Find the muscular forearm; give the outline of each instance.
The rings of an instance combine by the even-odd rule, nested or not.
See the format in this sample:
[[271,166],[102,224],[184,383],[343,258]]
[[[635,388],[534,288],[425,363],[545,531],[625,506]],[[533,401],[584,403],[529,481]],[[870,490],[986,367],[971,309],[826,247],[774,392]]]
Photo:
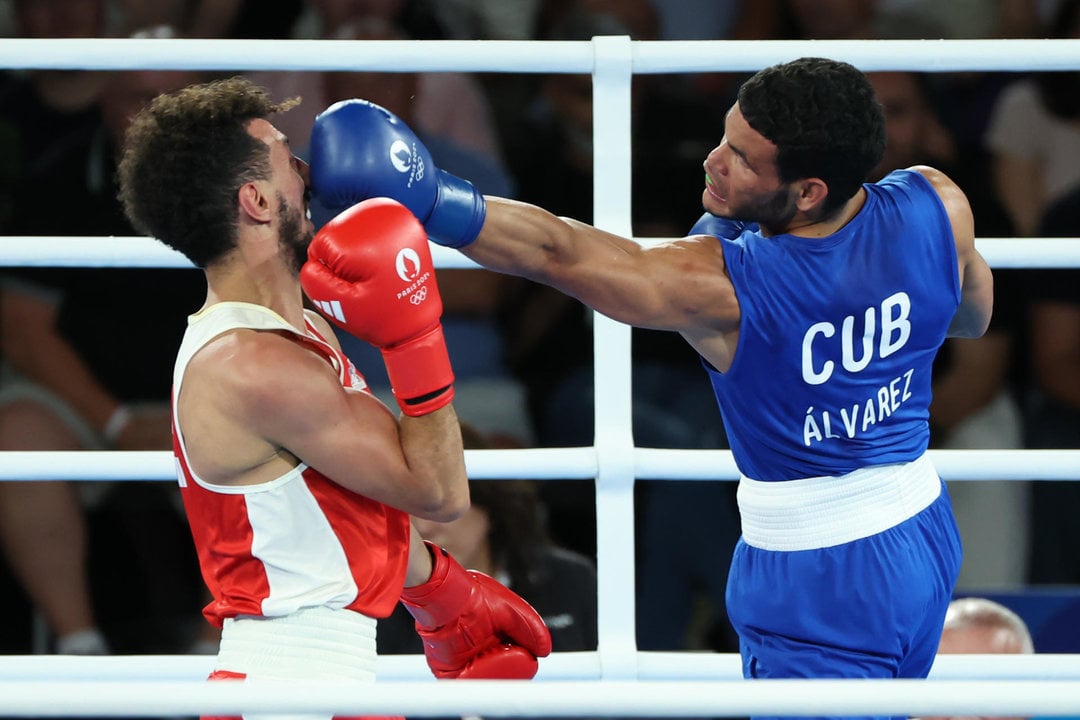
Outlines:
[[469,504],[468,480],[465,469],[459,422],[453,405],[447,405],[433,412],[420,416],[402,416],[400,422],[401,443],[407,464],[413,473],[427,480],[430,487],[439,488],[426,507],[412,513],[418,516],[442,522],[446,522],[455,519],[467,509]]
[[410,546],[405,583],[405,587],[411,587],[422,584],[430,578],[433,564],[431,555],[429,550],[415,526],[410,526]]
[[461,250],[464,254],[485,267],[498,272],[542,280],[553,265],[571,251],[572,231],[565,221],[538,207],[517,201],[489,196],[485,198],[487,205],[487,216],[478,239]]

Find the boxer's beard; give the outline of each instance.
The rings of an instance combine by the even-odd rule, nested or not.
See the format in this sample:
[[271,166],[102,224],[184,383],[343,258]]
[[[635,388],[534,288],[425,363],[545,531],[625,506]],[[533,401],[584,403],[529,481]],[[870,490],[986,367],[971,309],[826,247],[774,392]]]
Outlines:
[[732,207],[730,217],[749,222],[756,222],[761,226],[767,228],[784,228],[794,215],[796,211],[795,203],[791,199],[789,195],[790,186],[786,185],[773,192],[760,194],[745,200],[736,207]]
[[280,207],[279,216],[280,229],[279,234],[279,251],[284,261],[293,273],[298,275],[308,256],[308,249],[313,237],[313,232],[305,230],[304,217],[300,210],[290,205],[280,193],[278,199]]

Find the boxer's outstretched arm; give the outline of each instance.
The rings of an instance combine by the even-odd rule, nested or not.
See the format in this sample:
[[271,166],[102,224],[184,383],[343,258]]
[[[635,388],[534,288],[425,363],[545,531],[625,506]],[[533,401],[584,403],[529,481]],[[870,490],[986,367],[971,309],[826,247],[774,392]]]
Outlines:
[[458,249],[488,268],[533,279],[572,295],[601,313],[633,325],[701,334],[730,329],[738,318],[737,304],[717,239],[703,235],[645,248],[634,242],[570,219],[557,217],[537,207],[497,197],[484,197],[466,180],[437,169],[429,152],[409,127],[386,109],[358,99],[333,104],[316,118],[311,138],[311,173],[313,192],[329,207],[339,207],[372,197],[390,197],[402,203],[418,217],[432,241]]
[[487,196],[487,217],[477,240],[459,250],[483,266],[504,273],[522,276],[559,289],[607,316],[634,326],[677,331],[707,328],[727,331],[738,319],[738,307],[733,288],[726,272],[721,247],[714,237],[699,236],[645,245],[569,218],[558,217],[538,207],[513,200]]

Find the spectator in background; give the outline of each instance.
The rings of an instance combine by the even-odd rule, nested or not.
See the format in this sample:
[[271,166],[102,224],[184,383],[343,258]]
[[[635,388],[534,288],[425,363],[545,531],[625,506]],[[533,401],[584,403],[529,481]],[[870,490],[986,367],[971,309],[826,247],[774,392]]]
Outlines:
[[[987,126],[1001,91],[1018,77],[1017,73],[993,71],[936,72],[928,76],[928,84],[941,119],[951,133],[957,148],[957,166],[971,166],[971,175],[992,174],[989,154],[985,142]],[[956,0],[946,3],[933,0],[881,0],[883,6],[923,18],[939,27],[943,39],[1034,38],[1041,37],[1059,0]]]
[[[184,330],[186,313],[200,304],[206,285],[194,271],[135,268],[9,269],[0,280],[0,347],[4,360],[0,405],[0,446],[7,450],[167,450],[171,447],[169,397],[172,361]],[[175,488],[160,485],[47,482],[0,482],[0,541],[14,573],[56,638],[55,649],[62,653],[102,653],[113,647],[159,652],[185,648],[192,639],[166,624],[147,630],[146,618],[197,618],[199,585],[190,540],[175,505]],[[157,93],[186,85],[199,77],[193,72],[132,71],[109,75],[98,102],[87,109],[88,120],[78,133],[58,137],[35,157],[9,195],[13,206],[4,232],[17,235],[134,235],[116,199],[114,175],[123,133],[132,114]],[[123,586],[125,602],[118,616],[102,618],[94,602],[87,571],[90,532],[87,511],[109,519],[105,526],[134,558],[122,564],[110,559],[112,584]],[[8,107],[4,118],[16,128],[28,126],[38,115],[24,116]],[[147,611],[133,617],[129,603],[140,596]],[[124,329],[137,317],[143,330],[136,336]],[[185,570],[191,582],[188,598],[179,590]],[[103,619],[110,628],[112,637],[102,631]],[[111,600],[102,607],[121,607]]]
[[1042,26],[1043,9],[1056,4],[1057,0],[955,0],[945,3],[934,0],[880,0],[881,6],[887,10],[924,16],[942,28],[944,38],[964,39],[1036,37]]
[[[66,39],[105,37],[109,35],[108,0],[12,0],[16,37]],[[107,76],[105,72],[73,70],[31,70],[25,76],[37,100],[50,110],[60,113],[74,113],[84,110],[95,101]]]
[[337,28],[359,17],[377,17],[391,22],[413,38],[427,40],[448,39],[448,31],[441,23],[443,13],[435,5],[434,0],[305,0],[303,9],[293,26],[291,36],[300,39],[315,39],[331,37]]
[[146,28],[163,26],[173,28],[181,36],[197,38],[284,39],[306,4],[305,0],[276,0],[272,12],[265,12],[266,4],[257,0],[114,0],[113,5],[124,33],[136,32]]
[[975,597],[967,597],[952,601],[947,612],[938,654],[1032,654],[1036,651],[1030,632],[1025,622],[1014,611],[992,600]]
[[[471,169],[491,191],[514,192],[513,184],[503,164],[483,92],[467,75],[459,73],[389,73],[348,71],[320,73],[317,111],[338,100],[360,97],[377,103],[412,121],[420,133],[434,141],[433,151],[446,156],[447,161]],[[392,20],[373,15],[355,17],[337,26],[331,36],[338,40],[407,40],[411,37]],[[309,126],[300,138],[305,139],[311,134]]]
[[[418,129],[429,135],[441,138],[494,165],[501,163],[503,156],[489,101],[479,81],[472,75],[456,72],[410,72],[409,113]],[[292,28],[290,36],[304,39],[379,40],[440,39],[443,32],[426,0],[311,0]],[[326,80],[336,77],[337,73],[258,71],[246,74],[257,84],[270,88],[277,96],[301,96],[304,104],[294,112],[296,117],[282,119],[282,131],[291,138],[297,147],[306,142],[316,113],[333,101]],[[388,79],[394,72],[379,75]]]
[[[494,577],[526,600],[541,614],[551,633],[553,651],[595,651],[597,641],[596,574],[592,562],[583,556],[554,545],[547,535],[544,511],[534,484],[526,480],[469,480],[471,506],[461,518],[447,524],[413,518],[413,523],[424,539],[444,548],[465,567]],[[411,617],[400,604],[390,617],[378,620],[377,647],[380,654],[422,653],[423,648]],[[465,450],[491,449],[491,441],[471,425],[462,423],[462,439]]]
[[[23,483],[0,482],[0,538],[13,574],[50,626],[60,652],[104,652],[105,640],[96,629],[86,566],[85,526],[71,487],[53,483]],[[97,102],[106,76],[101,73],[70,71],[33,71],[26,73],[5,72],[0,78],[0,157],[0,225],[6,234],[13,234],[13,215],[21,208],[15,192],[61,148],[86,142],[98,122]],[[9,358],[3,357],[3,376],[0,380],[0,446],[4,449],[76,449],[81,442],[50,412],[32,399],[19,398],[12,386]],[[106,0],[15,0],[12,4],[16,36],[30,38],[78,38],[106,36]],[[24,319],[19,315],[5,316],[12,308],[10,300],[0,295],[0,331],[5,332]],[[0,338],[0,357],[13,349]],[[109,409],[105,409],[96,429],[105,426]],[[55,204],[50,209],[51,216],[57,213]],[[45,447],[34,446],[40,439]]]
[[[995,270],[995,310],[990,329],[980,339],[948,339],[934,365],[933,401],[930,410],[933,447],[951,449],[1016,449],[1023,446],[1023,424],[1018,387],[1022,380],[1021,325],[1017,286],[1020,270]],[[961,186],[972,205],[978,237],[1011,236],[1011,224],[986,175],[957,160],[957,144],[938,118],[930,100],[925,77],[913,72],[877,72],[868,74],[886,118],[887,150],[872,179],[883,177],[890,171],[923,163],[941,168]],[[965,552],[957,587],[973,590],[1014,589],[1026,581],[1030,528],[1030,486],[1027,482],[988,479],[977,482],[948,482]]]
[[[96,121],[96,104],[107,76],[102,72],[36,70],[25,73],[0,72],[0,140],[4,159],[0,166],[0,224],[7,224],[14,207],[13,192],[36,163],[49,158],[48,149],[80,142],[91,132]],[[103,37],[106,33],[106,0],[13,0],[16,36],[34,39]]]
[[[1027,407],[1027,446],[1034,449],[1080,449],[1080,268],[1029,270],[1025,296],[1029,304],[1031,371],[1032,384]],[[1076,521],[1080,508],[1080,483],[1041,481],[1034,483],[1030,582],[1038,584],[1080,584],[1080,529]],[[1038,228],[1038,235],[1049,237],[1075,237],[1080,235],[1080,188],[1079,184],[1050,207]]]
[[[1022,236],[1033,236],[1046,209],[1080,181],[1080,71],[1038,73],[1014,81],[1002,91],[990,115],[985,142],[993,158],[993,176],[998,197],[1007,209],[1017,233]],[[1080,0],[1062,0],[1046,36],[1053,38],[1080,38]]]
[[[1033,654],[1035,650],[1030,631],[1021,617],[1005,606],[985,598],[970,597],[953,600],[949,605],[937,655],[956,654]],[[964,718],[926,717],[921,720],[965,720]],[[987,718],[984,720],[1007,720],[1004,718]]]
[[441,24],[446,28],[450,38],[465,40],[532,40],[535,36],[538,19],[546,0],[439,0],[433,8]]
[[[966,2],[929,3],[924,0],[763,0],[775,8],[771,22],[756,22],[760,38],[806,40],[929,39],[954,37],[959,28],[951,24],[957,14],[953,6],[968,7]],[[927,78],[935,106],[956,147],[955,166],[964,167],[970,164],[983,169],[971,173],[989,172],[983,140],[987,117],[999,92],[1010,76],[1005,73],[964,72],[960,73],[935,73]],[[970,15],[964,17],[966,34],[973,28],[982,28],[1009,23],[1014,28],[1031,26],[1029,15],[1009,7],[1029,0],[973,0],[998,4],[996,11],[985,8],[975,23]],[[931,13],[923,6],[933,4],[935,10]]]
[[771,26],[762,18],[757,19],[755,25],[771,39],[807,39],[852,40],[918,38],[938,38],[944,36],[941,27],[927,17],[925,13],[912,12],[901,4],[890,3],[886,0],[766,0],[765,4],[773,6]]
[[768,8],[771,2],[759,0],[753,3],[742,1],[719,3],[709,0],[669,0],[655,4],[659,17],[659,40],[720,40],[732,37],[741,19],[754,6]]

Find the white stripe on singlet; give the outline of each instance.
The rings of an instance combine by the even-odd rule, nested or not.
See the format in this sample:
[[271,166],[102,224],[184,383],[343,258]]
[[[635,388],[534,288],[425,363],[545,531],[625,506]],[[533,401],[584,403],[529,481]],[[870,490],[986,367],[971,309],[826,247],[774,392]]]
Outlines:
[[744,476],[740,479],[737,495],[744,541],[749,545],[766,550],[793,551],[831,547],[883,532],[914,516],[935,501],[941,492],[941,480],[928,457],[924,455],[912,462],[863,468],[841,476],[825,476],[773,482],[757,481]]

